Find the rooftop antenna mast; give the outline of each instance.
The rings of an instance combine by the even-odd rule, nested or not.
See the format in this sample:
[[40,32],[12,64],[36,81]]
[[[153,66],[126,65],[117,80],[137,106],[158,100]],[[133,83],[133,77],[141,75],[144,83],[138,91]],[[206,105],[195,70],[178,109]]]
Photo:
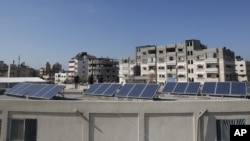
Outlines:
[[20,54],[18,57],[18,67],[20,64]]

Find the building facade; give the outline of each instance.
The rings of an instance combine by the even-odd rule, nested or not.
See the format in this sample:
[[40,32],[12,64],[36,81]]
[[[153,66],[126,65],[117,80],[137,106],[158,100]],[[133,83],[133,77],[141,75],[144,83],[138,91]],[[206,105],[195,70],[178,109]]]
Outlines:
[[8,65],[3,62],[5,61],[0,61],[0,77],[7,76],[8,66]]
[[119,63],[117,59],[105,58],[89,58],[88,61],[88,76],[93,76],[94,83],[95,82],[118,82],[119,80],[119,75],[118,77],[119,69],[118,65]]
[[209,49],[198,40],[187,40],[183,43],[166,45],[162,46],[150,45],[144,46],[140,46],[136,47],[136,65],[140,65],[141,76],[149,76],[151,81],[164,84],[167,81],[192,82],[200,82],[211,81],[215,82],[222,81],[236,81],[235,66],[235,57],[234,52],[224,47],[220,48],[213,48]]
[[221,100],[200,100],[160,101],[103,101],[78,100],[74,101],[68,100],[64,101],[56,100],[10,100],[0,100],[0,140],[4,141],[21,140],[27,139],[39,141],[119,141],[164,141],[168,140],[173,141],[208,141],[229,140],[229,128],[225,128],[231,124],[250,124],[250,105],[249,100]]
[[238,81],[242,82],[246,82],[250,80],[250,61],[246,61],[242,59],[244,58],[238,57],[236,57],[235,64],[235,69]]
[[83,52],[79,53],[69,61],[68,71],[68,75],[69,81],[70,79],[72,83],[73,81],[75,76],[79,76],[80,80],[81,81],[85,83],[87,82],[88,78],[88,59],[91,58],[95,58],[95,56],[90,55],[86,52]]
[[134,69],[136,65],[136,60],[134,56],[130,56],[128,57],[123,57],[120,59],[119,72],[119,79],[120,77],[119,81],[120,83],[124,83],[127,81],[125,80],[133,79],[134,75]]
[[53,83],[58,84],[63,84],[67,83],[68,79],[67,81],[68,77],[68,73],[66,72],[58,72],[60,73],[55,73],[55,82]]
[[23,63],[17,65],[15,64],[10,64],[8,67],[8,77],[34,77],[38,76],[38,74],[36,70],[27,66]]

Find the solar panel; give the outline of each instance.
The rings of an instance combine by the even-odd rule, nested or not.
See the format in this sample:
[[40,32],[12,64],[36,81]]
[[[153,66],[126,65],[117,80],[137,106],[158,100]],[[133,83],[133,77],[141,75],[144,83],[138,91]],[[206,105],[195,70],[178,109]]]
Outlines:
[[47,85],[43,85],[43,87],[41,89],[34,93],[33,94],[31,97],[35,97],[38,98],[42,97],[42,95],[54,87],[54,85],[53,85],[45,84]]
[[204,82],[202,90],[202,92],[200,93],[205,94],[215,94],[216,82]]
[[51,99],[52,98],[66,87],[63,85],[54,85],[54,87],[53,87],[45,93],[40,97],[38,98],[47,99]]
[[184,82],[181,82],[177,83],[177,84],[174,90],[173,89],[173,93],[178,93],[183,94],[185,91],[187,87],[188,83]]
[[97,90],[92,93],[95,95],[102,95],[103,92],[110,87],[111,84],[103,84],[97,89],[95,89]]
[[246,83],[242,82],[232,82],[231,87],[231,95],[236,95],[245,96],[246,94]]
[[166,84],[163,89],[162,92],[163,93],[172,93],[177,83],[175,82],[170,82],[166,83]]
[[27,85],[25,84],[27,83],[19,83],[17,84],[13,87],[9,89],[4,93],[7,94],[16,94],[14,93],[18,92],[18,90]]
[[188,86],[185,92],[187,94],[198,94],[200,86],[200,82],[190,82],[188,85]]
[[39,85],[34,85],[34,88],[25,95],[25,96],[29,97],[33,97],[33,95],[34,95],[38,92],[42,90],[46,85],[47,84],[42,84],[44,85],[41,84]]
[[246,92],[248,96],[250,93],[250,82],[246,82],[246,90],[248,92]]
[[159,87],[159,85],[157,84],[148,84],[143,91],[139,97],[140,98],[153,99]]
[[140,95],[146,86],[146,84],[135,84],[135,85],[132,90],[131,90],[127,96],[130,97],[140,98],[139,97]]
[[108,96],[114,96],[115,93],[121,85],[122,84],[112,84],[107,90],[103,92],[103,95]]
[[225,95],[229,95],[230,94],[231,84],[230,82],[217,82],[216,93],[214,94]]
[[116,95],[118,97],[126,97],[135,85],[136,84],[124,84],[122,88],[120,90]]
[[89,89],[88,89],[83,93],[87,94],[91,94],[95,92],[102,84],[103,83],[95,83],[91,85]]
[[17,93],[18,95],[23,96],[30,92],[30,91],[36,87],[36,84],[27,84],[26,87],[25,87],[18,92]]

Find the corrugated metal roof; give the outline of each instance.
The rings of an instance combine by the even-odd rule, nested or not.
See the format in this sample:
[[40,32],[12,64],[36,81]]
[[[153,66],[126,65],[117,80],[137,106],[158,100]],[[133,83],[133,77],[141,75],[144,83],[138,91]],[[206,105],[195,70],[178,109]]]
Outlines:
[[46,81],[38,77],[0,77],[0,83],[13,83],[28,82],[36,82],[45,83]]

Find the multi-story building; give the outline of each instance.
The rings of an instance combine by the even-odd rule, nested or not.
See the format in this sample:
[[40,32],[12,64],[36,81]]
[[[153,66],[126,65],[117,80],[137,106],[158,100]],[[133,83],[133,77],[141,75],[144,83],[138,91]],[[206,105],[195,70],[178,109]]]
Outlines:
[[119,80],[118,74],[119,69],[118,65],[119,63],[116,59],[106,58],[89,58],[88,61],[88,76],[93,76],[94,83],[95,82],[118,82]]
[[79,53],[69,61],[68,76],[70,81],[71,80],[73,82],[75,76],[79,76],[80,81],[85,82],[83,83],[87,82],[88,78],[88,58],[94,58],[96,57],[88,54],[86,53],[88,52],[83,52]]
[[249,81],[250,79],[250,61],[248,61],[242,60],[244,59],[239,56],[237,56],[235,60],[235,69],[238,81],[243,82]]
[[131,79],[132,79],[133,76],[134,78],[134,69],[136,65],[136,60],[134,56],[131,56],[127,57],[122,57],[120,60],[119,72],[119,76],[120,80],[119,81],[120,83],[124,83],[126,80]]
[[8,67],[9,66],[5,64],[4,61],[0,61],[0,77],[3,76],[5,76],[7,73]]
[[30,67],[25,65],[25,63],[22,63],[17,65],[15,64],[10,64],[8,67],[8,77],[33,77],[37,76],[36,69],[35,71],[32,67],[31,69]]
[[136,64],[140,66],[141,76],[148,76],[151,81],[159,83],[164,83],[167,81],[173,81],[186,82],[188,81],[193,82],[193,81],[197,82],[212,81],[216,82],[221,81],[236,81],[235,68],[235,57],[234,52],[224,47],[220,48],[213,48],[209,49],[198,40],[187,40],[183,43],[166,45],[162,46],[151,45],[141,46],[136,47]]
[[66,72],[58,72],[60,73],[55,73],[55,82],[53,83],[58,84],[63,84],[67,83],[68,73]]

